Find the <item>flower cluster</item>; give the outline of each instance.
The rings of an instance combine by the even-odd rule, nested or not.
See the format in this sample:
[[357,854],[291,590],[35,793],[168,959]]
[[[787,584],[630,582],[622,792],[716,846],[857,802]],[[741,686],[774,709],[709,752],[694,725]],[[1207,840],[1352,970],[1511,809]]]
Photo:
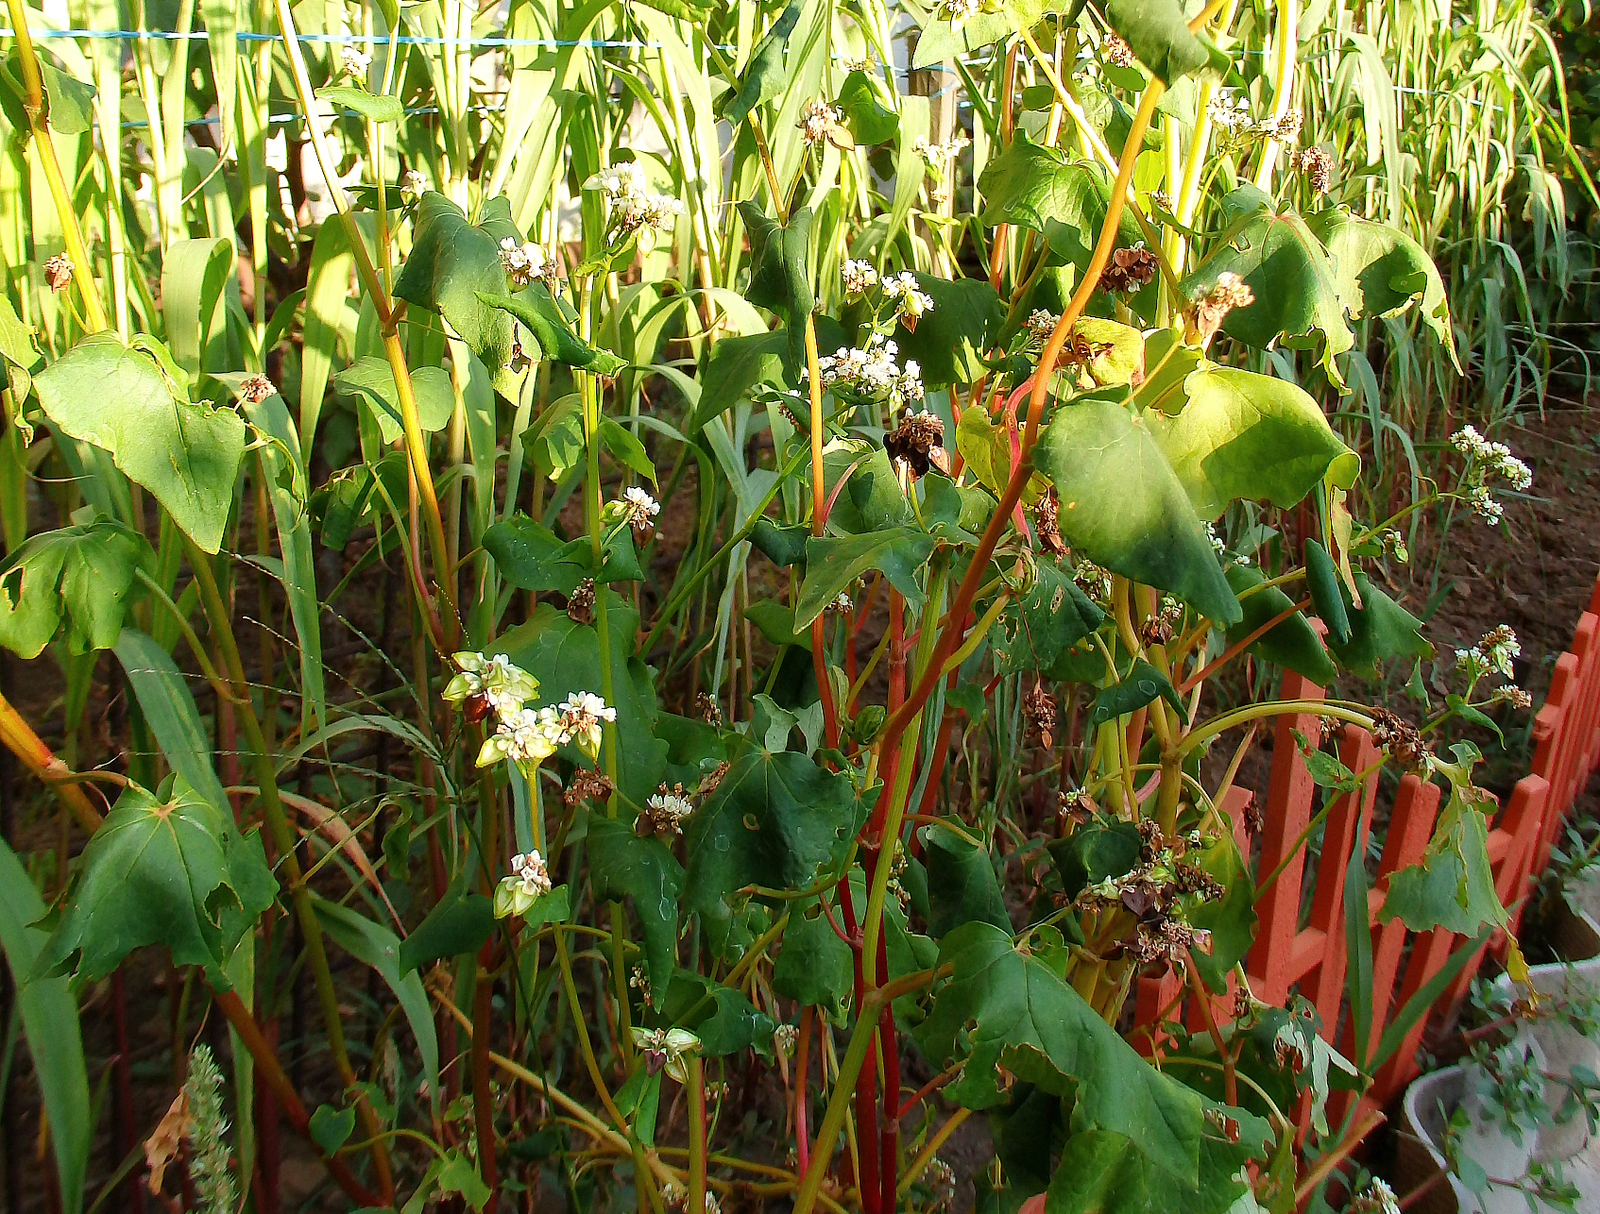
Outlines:
[[1502,623],[1479,639],[1474,647],[1455,650],[1457,668],[1466,671],[1473,682],[1492,671],[1510,679],[1513,675],[1513,660],[1521,654],[1520,643],[1511,627]]
[[843,126],[843,111],[824,100],[819,98],[805,102],[796,125],[803,133],[802,139],[807,146],[826,142],[843,149],[854,147],[854,142],[847,129]]
[[1060,320],[1060,315],[1041,308],[1033,311],[1024,323],[1029,344],[1036,344],[1042,347],[1053,333]]
[[1388,1183],[1379,1177],[1373,1177],[1362,1191],[1351,1198],[1348,1207],[1350,1214],[1400,1214],[1400,1206],[1394,1191]]
[[47,285],[56,291],[63,291],[70,283],[75,269],[74,264],[64,253],[58,253],[46,259],[42,268]]
[[670,840],[681,833],[683,823],[693,811],[693,804],[682,785],[677,783],[671,789],[663,782],[656,792],[648,798],[645,807],[636,820],[636,831],[642,836],[654,835],[665,840]]
[[844,262],[840,270],[841,283],[847,295],[861,295],[878,282],[879,277],[875,268],[866,261],[850,259]]
[[237,1203],[232,1157],[227,1138],[229,1128],[221,1098],[223,1075],[209,1047],[202,1042],[194,1046],[182,1098],[186,1101],[188,1120],[184,1135],[189,1145],[188,1166],[190,1178],[199,1199],[199,1208],[207,1214],[231,1214]]
[[625,489],[621,497],[606,504],[604,515],[608,521],[625,523],[639,533],[646,536],[653,532],[656,518],[660,512],[660,504],[649,492],[638,486],[631,486]]
[[664,1069],[669,1076],[681,1084],[687,1083],[686,1060],[701,1050],[701,1040],[690,1031],[680,1028],[662,1029],[646,1029],[640,1026],[631,1026],[630,1031],[633,1041],[644,1062],[647,1074],[654,1075]]
[[1380,708],[1373,711],[1372,739],[1376,746],[1387,750],[1392,758],[1408,769],[1424,768],[1432,757],[1428,751],[1416,726],[1411,724],[1388,710]]
[[786,1023],[776,1026],[773,1035],[773,1041],[775,1052],[785,1059],[792,1057],[796,1049],[798,1038],[798,1026]]
[[1112,593],[1112,579],[1108,571],[1088,560],[1081,560],[1073,571],[1073,580],[1088,597],[1097,601],[1104,601],[1109,599]]
[[1131,48],[1125,39],[1115,33],[1107,33],[1101,47],[1102,55],[1107,62],[1119,67],[1134,67],[1135,57]]
[[350,44],[346,44],[341,47],[340,54],[341,69],[344,73],[354,77],[361,77],[366,74],[372,61],[372,55],[362,51]]
[[538,682],[534,677],[518,667],[503,653],[487,658],[481,653],[461,652],[451,657],[458,671],[444,690],[443,697],[447,702],[463,703],[463,710],[470,720],[480,721],[491,714],[504,718],[521,710],[524,704],[538,694]]
[[924,139],[918,139],[913,146],[913,150],[923,158],[930,173],[942,179],[959,156],[972,142],[964,132],[959,132],[948,141],[930,144]]
[[536,279],[550,281],[556,277],[557,264],[554,258],[547,258],[542,248],[531,242],[523,242],[519,246],[514,237],[503,237],[499,244],[498,255],[512,287],[521,288]]
[[968,20],[984,12],[988,7],[987,0],[941,0],[938,13],[951,23],[952,27],[959,29]]
[[263,374],[252,374],[240,382],[239,389],[240,396],[246,403],[261,403],[274,394],[276,389],[270,378]]
[[1326,192],[1330,187],[1334,162],[1331,154],[1324,148],[1317,146],[1294,150],[1289,156],[1290,164],[1304,176],[1313,193],[1319,195]]
[[1514,492],[1524,492],[1532,485],[1532,471],[1504,443],[1487,441],[1472,425],[1466,425],[1450,437],[1450,445],[1467,458],[1462,480],[1468,505],[1480,518],[1492,525],[1498,524],[1504,517],[1504,506],[1496,500],[1485,482],[1492,477],[1506,481]]
[[911,411],[908,407],[902,415],[896,428],[885,435],[884,446],[894,466],[905,466],[913,478],[919,478],[927,474],[930,465],[948,473],[949,462],[942,445],[944,434],[944,423],[938,416],[926,410]]
[[1134,293],[1154,280],[1159,267],[1159,260],[1141,241],[1130,247],[1115,250],[1100,277],[1098,289],[1110,293]]
[[1291,144],[1298,138],[1303,126],[1303,114],[1298,107],[1290,107],[1281,116],[1255,121],[1250,114],[1248,99],[1234,90],[1226,89],[1219,91],[1212,99],[1208,107],[1208,115],[1212,123],[1234,138],[1269,139]]
[[650,191],[642,164],[635,160],[614,165],[593,175],[584,182],[583,189],[599,189],[613,213],[612,224],[623,238],[644,229],[659,230],[669,227],[686,209],[679,198]]
[[494,895],[494,913],[497,918],[525,915],[536,900],[551,892],[552,885],[547,866],[537,849],[514,855],[511,861],[511,873],[500,880]]
[[[920,401],[925,395],[918,364],[909,359],[902,369],[897,360],[898,344],[875,332],[870,336],[865,348],[840,348],[835,354],[818,359],[818,368],[823,387],[858,403],[886,403],[897,410],[914,401]],[[809,368],[802,367],[800,375],[803,383],[808,380]]]
[[427,179],[419,170],[409,169],[401,177],[400,191],[403,201],[410,203],[418,202],[427,190]]
[[1215,334],[1231,310],[1252,304],[1255,298],[1253,292],[1236,272],[1223,271],[1204,295],[1192,302],[1187,337],[1204,347]]
[[919,288],[916,277],[910,271],[886,276],[882,281],[882,291],[886,300],[897,301],[898,318],[908,331],[914,330],[920,317],[934,308],[933,298]]
[[1188,923],[1188,914],[1199,905],[1222,897],[1227,890],[1211,875],[1187,857],[1190,850],[1202,842],[1199,834],[1166,836],[1152,819],[1138,822],[1141,844],[1138,861],[1131,870],[1119,878],[1108,878],[1085,889],[1078,897],[1079,908],[1088,910],[1120,908],[1133,916],[1135,925],[1117,948],[1131,953],[1141,964],[1163,957],[1172,962],[1183,961],[1190,950],[1210,952],[1210,933]]

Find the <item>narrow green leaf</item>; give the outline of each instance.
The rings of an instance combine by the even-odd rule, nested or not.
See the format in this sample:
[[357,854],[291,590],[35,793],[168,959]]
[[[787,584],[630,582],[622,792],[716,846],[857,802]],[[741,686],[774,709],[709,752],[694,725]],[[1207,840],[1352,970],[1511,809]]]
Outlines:
[[214,767],[211,742],[184,677],[166,649],[138,629],[125,626],[116,640],[115,652],[139,702],[139,706],[171,769],[213,805],[228,805],[226,794]]

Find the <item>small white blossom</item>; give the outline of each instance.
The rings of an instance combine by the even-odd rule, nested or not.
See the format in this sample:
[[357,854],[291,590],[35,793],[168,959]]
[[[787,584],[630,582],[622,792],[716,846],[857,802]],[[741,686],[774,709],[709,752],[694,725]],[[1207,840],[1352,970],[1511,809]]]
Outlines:
[[537,850],[512,856],[511,873],[501,879],[495,891],[494,912],[497,918],[524,915],[538,898],[550,893],[552,884],[545,861]]
[[1352,1214],[1401,1214],[1400,1207],[1393,1189],[1381,1178],[1373,1177],[1364,1190],[1353,1197],[1348,1205]]
[[483,743],[476,762],[480,768],[506,759],[524,765],[536,765],[554,753],[557,746],[566,741],[560,720],[551,708],[538,709],[522,708],[500,713],[496,729]]
[[1532,485],[1532,471],[1523,461],[1516,457],[1506,445],[1497,442],[1489,444],[1488,465],[1489,470],[1508,482],[1515,491],[1524,492]]
[[340,49],[341,67],[344,73],[360,78],[366,74],[372,61],[372,55],[362,51],[352,44],[345,44]]
[[1028,316],[1025,326],[1031,340],[1040,343],[1046,343],[1060,321],[1060,316],[1046,309],[1036,309]]
[[664,783],[646,802],[644,815],[653,833],[659,837],[671,838],[682,832],[682,824],[693,811],[692,803],[685,793],[681,784],[669,790]]
[[792,1024],[781,1024],[776,1027],[773,1036],[775,1051],[784,1058],[792,1057],[796,1048],[798,1037],[798,1027]]
[[1457,451],[1472,458],[1486,458],[1489,451],[1489,444],[1479,433],[1474,426],[1469,424],[1462,427],[1451,436],[1449,442]]
[[505,718],[522,709],[523,705],[537,695],[538,683],[534,677],[511,662],[507,655],[500,653],[487,658],[482,653],[463,652],[452,655],[459,672],[446,687],[442,695],[447,702],[458,703],[479,695],[484,696],[497,716]]
[[1457,648],[1455,652],[1456,668],[1466,673],[1469,679],[1474,681],[1488,672],[1489,668],[1488,659],[1474,648]]
[[590,692],[578,692],[572,694],[557,707],[562,742],[573,742],[593,758],[598,755],[602,736],[601,723],[616,721],[616,710],[606,705],[602,698]]
[[846,260],[841,267],[841,282],[847,295],[859,295],[878,282],[879,277],[875,269],[870,263],[860,260]]
[[547,259],[543,250],[540,246],[531,242],[524,242],[519,245],[514,238],[507,236],[500,241],[498,252],[500,261],[512,286],[519,289],[535,279],[554,277],[555,265],[553,260]]
[[661,1029],[647,1029],[636,1025],[630,1027],[630,1034],[636,1048],[643,1057],[647,1073],[654,1074],[664,1069],[669,1076],[681,1084],[687,1083],[686,1061],[690,1056],[699,1052],[702,1044],[699,1038],[693,1033],[681,1028]]
[[1532,699],[1530,694],[1522,688],[1509,684],[1498,686],[1491,694],[1491,700],[1506,702],[1516,709],[1526,709],[1531,707]]
[[668,227],[685,209],[682,201],[675,197],[650,191],[642,165],[636,160],[615,165],[593,175],[584,182],[583,189],[599,189],[613,212],[612,224],[623,237],[646,228],[656,230]]
[[968,20],[984,11],[985,7],[985,0],[943,0],[939,6],[941,14],[948,20],[954,28],[959,29]]
[[411,169],[404,173],[401,180],[400,191],[403,199],[408,202],[417,202],[427,190],[427,182],[425,177],[419,170]]
[[1493,498],[1487,488],[1480,486],[1471,491],[1468,498],[1469,504],[1474,513],[1491,525],[1500,524],[1504,515],[1504,507]]
[[821,98],[808,101],[802,108],[800,118],[797,125],[803,132],[803,140],[807,145],[827,141],[843,120],[843,112]]
[[934,302],[930,296],[918,288],[916,277],[908,271],[893,275],[885,276],[882,287],[885,298],[899,301],[898,312],[900,321],[909,330],[914,330],[920,317],[934,308]]
[[653,526],[653,521],[660,511],[660,505],[646,490],[637,486],[631,486],[624,490],[623,496],[614,503],[617,512],[630,526],[642,528]]
[[1208,107],[1208,114],[1213,124],[1231,133],[1243,131],[1252,125],[1249,108],[1248,100],[1231,89],[1218,90],[1211,100]]
[[1481,638],[1476,650],[1485,656],[1490,668],[1508,678],[1513,675],[1513,660],[1521,654],[1520,642],[1509,625],[1501,624]]
[[850,613],[853,609],[853,600],[849,592],[843,592],[829,605],[831,609],[843,613]]
[[958,132],[953,138],[945,142],[930,144],[924,139],[919,139],[915,142],[913,150],[923,157],[930,172],[942,177],[965,149],[970,145],[971,139],[963,132]]

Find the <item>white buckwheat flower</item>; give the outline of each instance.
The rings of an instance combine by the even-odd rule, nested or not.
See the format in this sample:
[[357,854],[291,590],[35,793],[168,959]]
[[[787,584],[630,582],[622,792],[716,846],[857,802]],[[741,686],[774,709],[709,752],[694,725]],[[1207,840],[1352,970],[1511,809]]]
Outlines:
[[1252,125],[1248,100],[1231,89],[1223,89],[1214,95],[1208,106],[1208,114],[1212,123],[1231,134],[1240,132]]
[[477,759],[477,767],[489,766],[502,760],[509,760],[520,765],[536,765],[555,752],[556,747],[566,739],[562,734],[561,723],[552,710],[547,707],[537,711],[527,708],[518,708],[508,713],[501,713],[495,732],[485,739]]
[[1491,525],[1496,525],[1502,521],[1504,514],[1504,507],[1493,498],[1486,488],[1479,486],[1470,492],[1468,502],[1474,513]]
[[1486,462],[1490,471],[1504,479],[1518,492],[1525,492],[1532,484],[1532,472],[1524,462],[1515,456],[1505,444],[1496,442],[1489,444]]
[[353,45],[347,44],[342,46],[340,51],[341,67],[344,73],[356,77],[364,77],[372,61],[372,55],[362,51]]
[[805,102],[797,125],[803,132],[803,140],[808,145],[827,141],[843,120],[843,112],[824,100],[819,98]]
[[668,840],[682,832],[682,824],[693,811],[692,801],[685,794],[681,783],[670,790],[663,784],[648,799],[643,813],[652,833]]
[[963,132],[958,132],[953,138],[945,142],[930,144],[924,139],[917,139],[912,150],[923,157],[929,171],[936,176],[943,176],[951,165],[970,144],[972,140]]
[[615,722],[616,710],[606,705],[602,698],[590,692],[577,692],[572,694],[556,708],[562,741],[575,743],[593,758],[598,756],[602,738],[602,722]]
[[1489,660],[1475,648],[1459,648],[1455,650],[1456,669],[1465,672],[1470,681],[1476,681],[1489,671]]
[[507,236],[500,241],[498,254],[512,287],[521,288],[535,279],[554,277],[555,262],[548,259],[540,246],[531,242],[524,242],[519,246],[514,238]]
[[513,855],[510,873],[500,881],[495,892],[494,913],[497,918],[524,915],[538,898],[550,893],[552,885],[547,866],[538,850]]
[[1048,341],[1060,320],[1060,316],[1046,309],[1036,309],[1028,316],[1025,326],[1031,341],[1042,343]]
[[1352,1198],[1349,1205],[1350,1214],[1400,1214],[1400,1207],[1393,1189],[1381,1178],[1373,1177],[1364,1190]]
[[773,1040],[775,1051],[784,1058],[792,1057],[796,1049],[798,1038],[798,1026],[791,1024],[779,1024],[774,1031]]
[[408,202],[418,202],[427,189],[427,182],[425,177],[419,170],[411,169],[402,176],[400,190],[403,199]]
[[1472,424],[1462,427],[1451,436],[1449,442],[1458,452],[1471,458],[1485,459],[1489,453],[1489,445]]
[[1483,656],[1489,668],[1508,678],[1513,676],[1513,660],[1521,654],[1520,643],[1513,629],[1509,625],[1501,624],[1483,636],[1476,647],[1477,652]]
[[658,230],[668,227],[686,208],[677,197],[651,192],[642,165],[636,160],[615,165],[593,175],[584,182],[583,189],[599,189],[612,211],[612,226],[624,237],[644,229]]
[[914,330],[918,321],[922,315],[933,310],[934,304],[932,297],[919,289],[915,276],[908,271],[884,277],[882,287],[885,298],[899,301],[898,310],[900,322],[909,330]]
[[984,11],[985,5],[984,0],[941,0],[940,12],[951,24],[953,28],[960,29],[966,21]]
[[878,275],[875,269],[870,263],[860,260],[846,260],[841,267],[841,283],[847,295],[859,295],[878,282]]
[[452,659],[459,671],[441,694],[446,701],[456,703],[475,699],[492,709],[497,716],[506,718],[522,709],[523,705],[537,695],[538,683],[534,677],[511,662],[507,655],[500,653],[487,658],[482,653],[463,652],[452,655]]
[[646,490],[637,486],[630,486],[624,492],[622,497],[616,504],[622,517],[633,527],[642,528],[653,526],[653,521],[660,511],[660,505]]

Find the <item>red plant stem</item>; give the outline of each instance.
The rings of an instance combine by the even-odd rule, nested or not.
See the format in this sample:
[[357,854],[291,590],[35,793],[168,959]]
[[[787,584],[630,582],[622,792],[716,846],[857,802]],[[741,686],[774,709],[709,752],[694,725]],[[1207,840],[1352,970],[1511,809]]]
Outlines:
[[[934,745],[933,753],[928,756],[929,768],[923,794],[913,818],[930,818],[934,800],[937,796],[950,745],[951,736],[956,720],[955,713],[947,712],[941,721]],[[920,858],[921,848],[920,836],[913,829],[908,841],[908,849],[913,856]],[[953,686],[957,671],[950,674],[950,685]]]
[[[267,1043],[254,1018],[235,992],[213,990],[214,1003],[227,1019],[254,1060],[259,1076],[276,1097],[285,1115],[298,1133],[321,1154],[309,1132],[309,1114],[289,1081],[272,1049]],[[322,1158],[330,1175],[343,1191],[360,1206],[380,1206],[386,1204],[356,1177],[342,1160],[336,1156]]]
[[[886,724],[883,736],[897,737],[929,698],[945,662],[955,653],[963,638],[965,617],[984,581],[990,561],[1033,471],[1032,452],[1049,387],[1049,375],[1034,375],[1027,428],[1021,454],[962,579],[948,613],[949,622],[937,642],[927,667],[907,700]],[[1125,151],[1108,205],[1106,217],[1085,274],[1040,357],[1040,368],[1053,368],[1065,342],[1095,289],[1115,243],[1136,156],[1165,86],[1155,79],[1147,87],[1125,142]]]
[[[116,1056],[114,1066],[116,1093],[118,1135],[114,1150],[119,1158],[139,1140],[135,1116],[131,1079],[131,1062],[127,1023],[124,973],[120,965],[112,974],[112,994]],[[139,1183],[138,1172],[136,1167],[124,1181],[123,1187],[131,1214],[144,1214],[143,1185]]]
[[952,1069],[936,1075],[903,1102],[898,1111],[897,1117],[902,1120],[913,1111],[917,1105],[939,1088],[950,1082],[956,1074]]
[[811,1024],[811,1011],[809,1007],[801,1006],[796,1053],[794,1107],[794,1134],[796,1146],[796,1170],[802,1176],[808,1168],[810,1150],[808,1120],[808,1073]]
[[[878,1152],[873,1145],[877,1139],[875,1090],[876,1070],[869,1057],[858,1073],[855,1087],[856,1132],[858,1163],[856,1184],[865,1214],[879,1214]],[[842,878],[839,884],[840,906],[853,955],[854,1006],[858,1009],[866,1007],[867,990],[864,978],[861,937],[847,878]]]
[[[898,1047],[891,1003],[885,1000],[880,1016],[879,1045],[884,1074],[881,1118],[879,1127],[881,1159],[880,1169],[881,1201],[880,1208],[883,1214],[889,1214],[895,1209],[898,1180],[899,1108],[900,1081]],[[888,969],[886,955],[886,933],[880,932],[878,936],[877,986],[882,987],[888,984]]]
[[1202,668],[1185,679],[1177,689],[1180,695],[1186,693],[1216,670],[1230,661],[1238,654],[1288,618],[1312,605],[1309,596],[1273,617],[1234,644],[1229,646],[1222,654]]

